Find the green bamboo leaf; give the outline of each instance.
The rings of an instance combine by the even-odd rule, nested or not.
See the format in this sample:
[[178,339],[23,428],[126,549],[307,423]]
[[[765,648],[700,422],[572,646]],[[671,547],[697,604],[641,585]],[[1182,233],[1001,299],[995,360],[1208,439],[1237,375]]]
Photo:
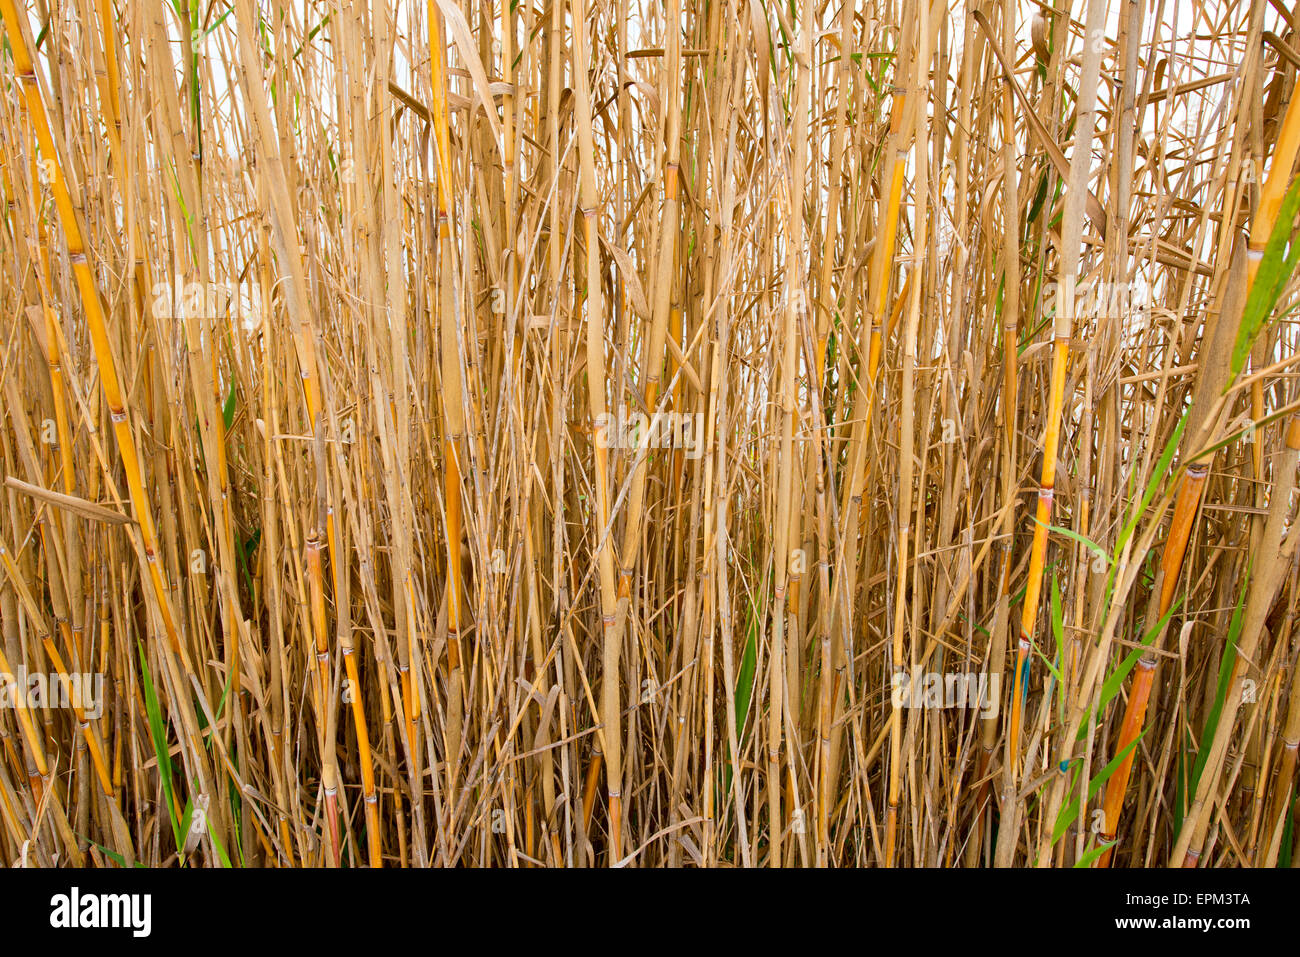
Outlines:
[[1300,242],[1291,242],[1289,250],[1284,254],[1292,233],[1293,222],[1300,207],[1300,176],[1292,182],[1283,200],[1273,229],[1267,241],[1255,280],[1248,294],[1231,359],[1231,380],[1235,380],[1244,368],[1255,339],[1266,323],[1295,267],[1300,254]]
[[[1121,750],[1110,763],[1089,782],[1088,798],[1090,802],[1100,788],[1113,774],[1124,760],[1140,742],[1146,733],[1145,728],[1130,744]],[[1077,817],[1079,812],[1079,800],[1077,796],[1059,814],[1053,830],[1052,843],[1057,843]]]
[[228,396],[223,406],[222,412],[225,428],[227,431],[232,427],[235,415],[237,399],[235,385],[232,381]]
[[175,812],[175,806],[172,768],[165,727],[157,694],[149,670],[143,645],[137,640],[146,712],[153,746],[161,779],[169,818],[178,850],[183,847],[183,832]]
[[[1083,545],[1091,551],[1105,559],[1109,562],[1111,558],[1110,554],[1102,547],[1085,536],[1068,528],[1047,524],[1049,532],[1059,533]],[[1031,517],[1035,523],[1042,524],[1036,515]]]
[[[1179,597],[1172,603],[1170,608],[1146,634],[1138,647],[1133,649],[1125,658],[1121,664],[1103,683],[1099,699],[1099,712],[1104,712],[1108,704],[1118,693],[1128,675],[1132,670],[1141,656],[1168,622],[1183,600]],[[1085,709],[1076,740],[1082,741],[1086,737],[1091,707]]]
[[[1118,567],[1118,559],[1137,528],[1138,524],[1149,508],[1162,481],[1167,477],[1180,440],[1188,420],[1188,411],[1185,409],[1166,445],[1161,456],[1152,472],[1139,504],[1117,538],[1110,572],[1108,576],[1103,603],[1103,610],[1108,609]],[[1142,556],[1135,556],[1134,560],[1141,560]]]
[[1087,851],[1080,858],[1073,866],[1076,868],[1090,868],[1094,861],[1113,847],[1116,842],[1112,841],[1102,841],[1098,846]]
[[[88,838],[84,835],[78,834],[77,836],[91,845],[95,847],[111,860],[119,866],[124,868],[128,865],[123,855],[108,848]],[[145,864],[137,860],[133,862],[134,868],[147,869]]]
[[231,869],[232,865],[227,853],[223,845],[212,826],[210,818],[206,819],[208,833],[217,852],[218,856],[223,868]]
[[735,697],[735,711],[739,725],[744,725],[751,701],[756,664],[758,625],[758,617],[751,604],[751,615],[747,638],[736,680]]

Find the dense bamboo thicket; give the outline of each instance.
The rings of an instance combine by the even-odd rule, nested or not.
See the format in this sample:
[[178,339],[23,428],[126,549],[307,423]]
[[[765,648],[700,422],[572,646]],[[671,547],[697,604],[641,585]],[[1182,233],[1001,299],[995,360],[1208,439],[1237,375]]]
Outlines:
[[330,0],[0,0],[0,695],[0,860],[23,866],[1292,866],[1300,717],[1295,506],[1300,430],[1295,294],[1300,6],[1285,0],[852,1],[430,0],[427,4]]

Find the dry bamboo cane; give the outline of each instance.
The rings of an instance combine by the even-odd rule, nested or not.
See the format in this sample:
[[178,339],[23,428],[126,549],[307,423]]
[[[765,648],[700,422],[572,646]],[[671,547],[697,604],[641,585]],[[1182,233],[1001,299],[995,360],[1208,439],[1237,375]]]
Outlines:
[[[103,302],[99,294],[82,226],[64,171],[63,161],[56,149],[45,105],[26,39],[25,27],[13,0],[0,0],[0,11],[9,39],[16,73],[24,91],[24,103],[50,174],[50,185],[68,245],[70,261],[86,317],[103,390],[139,528],[143,574],[150,582],[153,607],[168,641],[164,658],[174,687],[181,686],[176,657],[189,675],[193,673],[188,653],[182,643],[172,609],[150,501],[124,395],[116,367]],[[191,699],[187,694],[174,697],[190,744],[189,750],[202,793],[212,792]]]
[[[667,105],[667,119],[663,176],[663,214],[659,229],[660,242],[655,264],[654,295],[650,328],[643,368],[645,375],[644,404],[651,413],[656,412],[659,399],[661,372],[674,284],[676,251],[679,220],[681,98],[678,94],[681,70],[681,17],[680,0],[671,0],[667,13],[664,99]],[[638,544],[645,507],[645,489],[648,467],[647,456],[638,448],[627,504],[627,517],[620,556],[621,560],[618,588],[620,629],[626,619],[631,581],[638,552]],[[652,438],[650,429],[642,438],[645,442]]]
[[[733,623],[729,587],[730,544],[727,528],[729,496],[727,458],[728,410],[728,387],[723,371],[723,360],[731,345],[731,305],[728,291],[719,290],[709,387],[709,412],[706,429],[706,446],[710,451],[704,491],[706,535],[712,535],[712,550],[706,536],[705,575],[712,571],[713,594],[709,609],[716,615],[722,655],[727,753],[733,757],[739,752],[734,677]],[[735,188],[733,176],[739,158],[736,143],[737,122],[733,116],[727,125],[725,156],[726,175],[721,219],[722,249],[718,265],[719,275],[726,276],[733,263],[735,233],[733,227]],[[706,866],[717,862],[719,832],[716,828],[717,797],[714,785],[713,749],[715,734],[714,708],[705,706],[705,764],[704,801]],[[741,860],[747,869],[752,863],[745,809],[740,790],[739,774],[731,774],[731,788]],[[704,702],[712,701],[715,683],[714,636],[711,621],[706,628]],[[743,69],[739,57],[734,70]],[[738,86],[733,86],[733,96],[738,96]]]
[[[1111,866],[1168,859],[1181,730],[1214,712],[1215,633],[1185,624],[1135,673],[1127,723],[1097,705],[1121,646],[1166,603],[1226,618],[1245,555],[1259,553],[1285,429],[1300,330],[1276,319],[1254,344],[1245,381],[1222,387],[1248,268],[1245,235],[1289,97],[1294,63],[1260,31],[1289,17],[1266,4],[1234,8],[1180,48],[1241,69],[1179,85],[1177,58],[1142,74],[1141,48],[1167,46],[1176,26],[1141,0],[1119,0],[1119,35],[1100,38],[1112,112],[1090,144],[1105,210],[1086,196],[1077,288],[1141,277],[1161,296],[1150,315],[1074,311],[1051,513],[1083,537],[1123,542],[1109,575],[1048,535],[1031,657],[1061,655],[1057,681],[1012,689],[1011,618],[1031,564],[1033,527],[1019,494],[1047,425],[1055,337],[1022,311],[1056,275],[1083,51],[1085,10],[921,3],[827,10],[714,5],[675,12],[634,0],[579,4],[589,142],[581,146],[571,6],[478,6],[439,0],[442,101],[430,93],[428,4],[382,11],[328,0],[319,29],[290,10],[238,0],[232,18],[75,0],[67,11],[20,10],[52,137],[82,229],[147,491],[185,674],[165,637],[115,441],[74,271],[42,231],[58,215],[18,79],[0,106],[0,297],[13,328],[0,347],[0,470],[30,481],[0,489],[0,533],[16,570],[0,569],[0,643],[10,665],[108,675],[108,711],[85,732],[70,706],[27,707],[49,774],[44,783],[16,709],[0,721],[0,859],[45,867],[120,849],[102,781],[114,790],[141,862],[169,860],[168,815],[200,795],[195,760],[265,792],[214,789],[213,831],[242,864],[366,863],[360,840],[405,865],[679,865],[1071,863],[1092,855],[1085,825],[1059,839],[1060,806],[1076,796],[1080,826],[1103,804],[1087,788],[1117,742],[1151,724],[1125,777],[1138,784]],[[1298,566],[1291,564],[1255,643],[1261,706],[1242,705],[1201,803],[1200,864],[1277,863],[1294,798],[1300,721],[1287,712]],[[595,390],[606,403],[705,415],[704,448],[604,456],[598,497],[590,418]],[[961,658],[969,677],[999,673],[998,708],[897,715],[881,694],[896,663],[946,679]],[[257,322],[163,311],[154,276],[196,285],[247,282],[261,292]],[[179,779],[171,809],[161,806],[136,635],[160,692]],[[1021,693],[1016,791],[1007,799],[1007,694]],[[196,740],[181,711],[222,684],[230,689]],[[1243,411],[1260,431],[1262,454],[1224,433],[1227,413]],[[1169,482],[1151,470],[1174,425],[1185,460]],[[617,640],[608,641],[600,551],[612,557]],[[1187,464],[1217,441],[1225,450],[1196,492]],[[1219,473],[1227,500],[1198,511]],[[918,63],[922,5],[933,58]],[[459,665],[449,682],[449,605]],[[449,455],[448,401],[462,425]]]
[[[1013,799],[1018,771],[1022,701],[1028,690],[1028,664],[1039,606],[1053,498],[1070,345],[1076,309],[1076,282],[1081,249],[1083,219],[1096,121],[1096,107],[1106,6],[1105,0],[1088,0],[1085,46],[1078,102],[1075,143],[1070,163],[1060,245],[1059,282],[1053,331],[1053,358],[1048,407],[1042,451],[1043,457],[1029,567],[1011,695],[1005,801]],[[1000,864],[1008,865],[1017,827],[1008,827],[1017,814],[1004,806],[1004,836],[999,839]]]
[[[885,204],[881,207],[869,277],[868,309],[864,319],[870,326],[865,379],[855,398],[846,477],[841,490],[840,517],[847,524],[844,538],[845,571],[836,579],[832,596],[832,626],[835,684],[846,687],[848,683],[841,674],[846,665],[845,631],[852,628],[852,608],[855,599],[862,498],[868,474],[867,454],[878,391],[876,383],[883,349],[886,302],[891,282],[894,247],[898,229],[900,206],[913,129],[905,123],[908,103],[904,88],[900,84],[893,93],[889,133],[889,155],[886,173],[890,186]],[[838,778],[844,710],[844,701],[837,695],[834,701],[828,776],[831,789]]]
[[779,769],[781,747],[786,647],[784,632],[789,574],[789,537],[795,466],[793,444],[796,393],[796,310],[800,308],[803,291],[796,286],[787,296],[784,312],[782,373],[780,399],[781,438],[780,443],[780,472],[777,489],[774,568],[775,588],[772,611],[769,669],[769,706],[767,736],[767,788],[769,823],[769,867],[781,867],[781,846],[783,825],[780,796],[781,775]]
[[[453,258],[450,215],[452,183],[445,55],[446,45],[437,0],[430,0],[428,7],[433,118],[438,178],[438,326],[440,333],[442,404],[445,419],[443,442],[444,469],[444,506],[446,518],[448,574],[447,585],[447,695],[449,719],[445,759],[448,799],[454,803],[457,787],[463,707],[460,636],[462,624],[463,576],[460,551],[462,514],[460,446],[465,429],[457,308],[454,287],[455,267]],[[419,653],[412,647],[412,666]]]
[[[589,409],[593,431],[606,417],[604,338],[604,311],[598,220],[601,210],[596,179],[586,25],[590,14],[580,0],[571,0],[573,47],[573,83],[576,96],[575,115],[578,136],[580,200],[586,263],[585,294],[587,318],[586,354]],[[622,859],[622,814],[621,793],[622,767],[619,668],[622,634],[615,574],[615,561],[610,535],[611,507],[608,482],[608,452],[599,442],[593,443],[598,547],[598,572],[603,642],[600,713],[601,737],[606,773],[611,867]]]
[[[778,611],[789,623],[783,627],[784,694],[772,703],[786,726],[786,784],[797,849],[806,861],[805,819],[800,794],[799,756],[804,752],[800,725],[806,596],[803,583],[807,562],[803,529],[805,518],[799,503],[815,482],[809,479],[816,462],[806,441],[791,451],[787,525],[777,531],[786,535],[788,590],[785,606]],[[785,215],[798,291],[795,301],[795,327],[789,332],[796,344],[789,347],[792,355],[799,355],[798,341],[802,332],[812,321],[811,254],[807,247],[806,201],[810,180],[814,190],[820,193],[818,171],[810,168],[809,126],[813,110],[812,93],[815,69],[814,10],[810,4],[801,9],[795,48],[795,84],[793,140],[790,146],[792,168]],[[803,433],[797,400],[797,366],[791,366],[791,437],[797,429]],[[818,362],[816,355],[804,358],[806,391],[821,387],[822,366],[808,367],[809,361]],[[791,846],[789,857],[791,864],[796,847]]]
[[1271,796],[1263,820],[1262,841],[1257,851],[1255,866],[1270,868],[1276,867],[1286,820],[1295,801],[1294,778],[1300,746],[1300,669],[1292,666],[1289,704],[1282,732],[1281,748]]
[[[917,343],[925,262],[925,247],[928,240],[928,194],[929,190],[928,137],[929,67],[931,58],[930,19],[925,4],[917,10],[917,31],[912,114],[915,124],[913,135],[917,144],[914,156],[915,170],[914,228],[912,254],[912,279],[902,340],[899,428],[899,476],[896,537],[897,557],[891,648],[893,682],[896,689],[906,680],[905,647],[909,544],[913,533],[912,524],[915,434],[914,387]],[[896,863],[896,840],[903,775],[902,735],[902,702],[897,691],[892,697],[889,729],[890,737],[890,756],[885,831],[884,867],[894,867]]]
[[[1266,243],[1273,230],[1300,146],[1300,96],[1292,95],[1273,154],[1273,159],[1249,233],[1245,290],[1253,286]],[[1180,484],[1175,510],[1161,562],[1163,580],[1158,617],[1162,619],[1172,605],[1191,532],[1206,480],[1214,459],[1213,452],[1190,462]],[[1157,670],[1158,659],[1156,653],[1163,640],[1163,633],[1152,643],[1152,650],[1144,655],[1137,666],[1116,745],[1116,756],[1128,748],[1141,731]],[[1103,840],[1114,843],[1136,749],[1132,749],[1107,783],[1104,805],[1105,819]],[[1219,320],[1235,326],[1245,297],[1235,296],[1237,307],[1233,316],[1224,316]],[[1098,867],[1109,867],[1113,853],[1113,847],[1100,856]],[[1217,398],[1218,389],[1210,382],[1202,402]]]
[[181,648],[167,596],[165,578],[158,562],[156,529],[148,503],[136,447],[109,342],[106,320],[83,238],[81,226],[54,143],[32,60],[28,54],[23,26],[13,0],[0,0],[0,5],[14,57],[15,71],[23,88],[25,104],[50,173],[50,184],[67,240],[74,274],[83,302],[100,370],[101,381],[109,407],[140,531],[148,566],[147,570],[172,647],[179,652]]
[[[288,311],[297,321],[294,335],[307,414],[312,429],[317,470],[317,482],[324,513],[307,535],[305,553],[311,579],[318,676],[324,717],[322,730],[331,726],[334,711],[330,686],[320,549],[322,527],[329,546],[331,567],[336,570],[342,558],[334,548],[336,537],[324,457],[322,427],[326,416],[321,401],[315,343],[301,250],[281,156],[273,146],[262,165],[268,182],[271,232],[277,258],[288,276],[284,288]],[[276,143],[258,57],[260,48],[251,32],[258,15],[250,0],[241,0],[237,15],[242,86],[252,114],[254,126],[263,144]],[[363,770],[364,797],[374,798],[373,761],[363,712],[354,707],[360,763]],[[370,865],[380,866],[380,838],[373,801],[366,801]],[[322,738],[323,781],[328,799],[331,779],[338,778],[332,737]],[[338,859],[337,815],[331,812],[328,821],[335,863]],[[362,695],[354,661],[348,675],[356,696]]]
[[1293,532],[1283,543],[1283,533],[1291,518],[1291,495],[1296,486],[1296,471],[1300,456],[1300,414],[1291,416],[1286,433],[1286,447],[1275,464],[1275,478],[1253,577],[1245,609],[1228,692],[1212,741],[1202,743],[1208,754],[1193,800],[1176,839],[1170,858],[1171,864],[1186,867],[1197,867],[1203,847],[1228,746],[1242,702],[1245,673],[1252,668],[1265,619],[1285,578],[1296,547],[1297,538]]
[[[826,362],[827,346],[832,316],[839,311],[838,286],[832,281],[835,241],[844,190],[842,182],[849,128],[848,117],[851,55],[854,19],[852,9],[846,3],[840,10],[839,64],[836,73],[836,110],[828,186],[830,191],[823,245],[822,268],[818,283],[819,307],[816,314],[817,339],[814,366],[818,401],[814,407],[817,450],[815,462],[828,463],[825,453],[827,436],[824,413],[820,412],[827,376]],[[832,547],[826,503],[825,468],[813,464],[812,469],[817,502],[819,557],[820,610],[819,666],[817,718],[818,757],[816,787],[815,858],[818,867],[829,865],[829,820],[831,793],[829,774],[834,674],[833,657],[831,645],[829,552]]]
[[[1002,316],[1003,374],[1001,393],[1002,428],[1000,451],[1002,518],[998,531],[1005,537],[1002,546],[1002,559],[998,564],[998,594],[986,667],[987,673],[1000,675],[1005,665],[1010,607],[1013,550],[1012,535],[1015,527],[1018,483],[1017,478],[1018,347],[1021,280],[1020,257],[1019,186],[1015,132],[1014,99],[1010,75],[1002,74],[1000,99],[1003,143],[1002,157],[1003,239],[1001,250],[1003,286]],[[997,701],[981,725],[981,748],[976,779],[984,780],[995,749],[1002,702]],[[1014,55],[1016,12],[1014,0],[1005,0],[1003,7],[1002,41],[1004,59],[1011,61]],[[987,782],[980,788],[977,808],[982,807],[991,785]],[[971,841],[971,855],[979,854],[978,842]]]
[[790,547],[792,538],[798,543],[794,477],[797,467],[794,442],[798,381],[797,350],[799,330],[807,320],[807,295],[803,287],[803,220],[806,131],[810,93],[811,51],[810,7],[806,7],[796,43],[797,76],[794,107],[796,112],[791,149],[795,157],[791,180],[783,185],[783,209],[789,245],[782,333],[782,356],[780,370],[780,451],[776,507],[774,576],[768,692],[767,763],[767,786],[769,825],[769,867],[781,867],[784,820],[781,809],[781,771],[782,731],[788,695],[799,692],[797,680],[791,680],[786,668],[797,668],[798,630],[786,633],[787,618],[796,621],[799,573],[791,574]]
[[[681,99],[677,91],[680,82],[681,44],[681,19],[680,0],[671,0],[666,19],[666,51],[664,77],[664,100],[667,104],[666,147],[663,175],[664,204],[662,220],[659,229],[660,242],[655,264],[655,294],[643,368],[645,377],[644,404],[653,417],[659,402],[660,380],[673,291],[680,208],[679,202]],[[617,619],[612,632],[621,637],[626,631],[632,578],[639,553],[642,520],[645,513],[645,490],[648,467],[647,453],[643,447],[634,450],[635,464],[628,497],[617,589]],[[588,244],[587,255],[598,259],[599,247]],[[649,443],[655,431],[653,421],[641,443]],[[613,784],[610,793],[617,793],[618,786]],[[609,751],[605,750],[607,766]]]
[[[1172,605],[1182,560],[1199,505],[1201,491],[1208,473],[1208,463],[1195,463],[1190,465],[1180,487],[1161,564],[1161,587],[1157,620],[1162,619]],[[1121,753],[1140,733],[1153,684],[1158,660],[1154,652],[1148,652],[1139,660],[1120,729],[1116,754]],[[1107,785],[1103,805],[1105,821],[1101,840],[1113,845],[1117,823],[1135,754],[1135,749],[1119,765]],[[1102,854],[1098,867],[1108,867],[1113,853],[1113,847]],[[1161,644],[1164,629],[1152,644],[1155,649]]]

